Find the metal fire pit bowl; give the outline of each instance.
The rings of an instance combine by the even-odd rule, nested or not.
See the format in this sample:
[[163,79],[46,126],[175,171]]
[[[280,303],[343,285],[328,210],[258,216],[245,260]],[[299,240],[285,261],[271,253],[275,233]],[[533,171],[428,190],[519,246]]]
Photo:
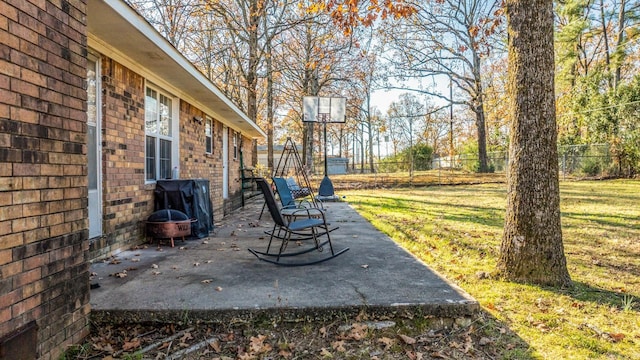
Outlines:
[[176,210],[170,209],[163,209],[155,212],[146,220],[147,234],[155,239],[158,239],[158,247],[160,244],[160,239],[171,239],[171,246],[174,247],[174,238],[181,237],[184,242],[186,236],[191,235],[191,223],[197,221],[197,219],[189,219],[186,214]]

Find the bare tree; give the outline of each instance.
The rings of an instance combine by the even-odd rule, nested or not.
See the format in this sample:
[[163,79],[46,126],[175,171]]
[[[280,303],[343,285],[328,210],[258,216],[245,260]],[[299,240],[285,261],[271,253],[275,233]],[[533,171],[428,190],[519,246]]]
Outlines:
[[497,42],[489,40],[496,36],[502,28],[502,13],[499,0],[444,0],[435,2],[412,2],[418,11],[414,16],[403,20],[400,25],[394,24],[390,26],[387,39],[395,51],[394,56],[390,61],[394,64],[394,72],[398,77],[440,81],[448,78],[458,90],[456,99],[450,99],[448,94],[441,94],[438,89],[426,87],[419,90],[429,95],[456,104],[468,107],[475,115],[475,122],[477,134],[479,163],[479,172],[488,172],[487,159],[483,80],[482,75],[483,58],[493,51]]
[[184,52],[185,41],[188,37],[194,24],[192,21],[194,12],[198,10],[200,3],[188,0],[126,0],[132,7],[142,15],[173,45],[179,50]]
[[359,51],[355,45],[353,36],[346,36],[341,32],[336,32],[335,27],[326,15],[318,14],[311,18],[305,13],[298,15],[305,20],[288,29],[277,40],[278,53],[274,54],[280,67],[277,71],[281,74],[281,96],[287,102],[282,106],[289,110],[289,116],[295,118],[288,121],[291,130],[299,130],[303,133],[295,137],[302,139],[303,151],[303,159],[308,169],[313,165],[314,144],[318,144],[316,127],[320,125],[312,123],[305,123],[300,126],[294,125],[295,121],[300,122],[302,97],[306,95],[318,96],[346,96],[350,100],[353,93],[349,92],[349,86],[354,73],[358,70],[360,60]]

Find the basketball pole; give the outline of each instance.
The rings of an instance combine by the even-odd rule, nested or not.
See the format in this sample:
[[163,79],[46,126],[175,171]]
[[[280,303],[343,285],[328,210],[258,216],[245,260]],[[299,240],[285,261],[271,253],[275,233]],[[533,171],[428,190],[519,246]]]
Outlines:
[[328,176],[328,171],[327,152],[327,122],[325,121],[323,122],[324,142],[324,176]]
[[323,146],[324,152],[324,176],[320,184],[318,191],[318,195],[322,201],[335,201],[337,197],[336,197],[333,185],[331,180],[328,175],[328,171],[327,140],[327,131],[326,129],[327,119],[323,117],[323,132],[324,142]]
[[[328,176],[327,122],[344,122],[346,119],[345,112],[346,98],[319,97],[315,96],[305,96],[303,99],[303,121],[317,122],[322,120],[323,126],[323,138],[324,176],[319,186],[318,197],[323,201],[336,201],[339,199],[335,194],[333,185]],[[337,117],[338,121],[336,121],[332,118],[334,110],[332,107],[334,98],[338,101],[336,104],[338,113]]]

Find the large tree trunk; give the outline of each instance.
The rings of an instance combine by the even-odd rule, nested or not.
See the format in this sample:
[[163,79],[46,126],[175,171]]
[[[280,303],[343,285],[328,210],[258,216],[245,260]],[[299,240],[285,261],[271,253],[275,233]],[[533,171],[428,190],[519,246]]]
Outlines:
[[509,280],[559,286],[567,286],[571,284],[563,248],[559,202],[559,189],[554,90],[553,1],[506,0],[509,43],[509,71],[508,83],[509,113],[511,117],[507,208],[500,256],[497,268],[499,275]]

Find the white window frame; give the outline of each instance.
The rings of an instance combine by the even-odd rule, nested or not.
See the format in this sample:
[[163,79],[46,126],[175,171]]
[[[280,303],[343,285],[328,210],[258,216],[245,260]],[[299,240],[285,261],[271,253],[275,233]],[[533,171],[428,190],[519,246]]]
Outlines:
[[[147,83],[144,90],[145,100],[145,118],[144,116],[145,126],[145,183],[154,183],[160,179],[171,178],[173,171],[177,166],[179,159],[179,98],[178,98],[159,88]],[[148,93],[149,90],[155,92],[155,99],[157,103],[156,110],[156,130],[151,129],[147,126]],[[162,175],[160,171],[161,166],[160,161],[161,141],[170,141],[170,150],[169,169]],[[160,107],[162,98],[170,100],[169,117],[169,125],[167,131],[160,131],[161,117]],[[149,177],[148,160],[148,156],[147,152],[148,148],[148,138],[155,138],[154,149],[155,154],[154,159],[154,166],[155,170],[152,178]]]
[[236,160],[238,159],[238,152],[239,136],[239,132],[235,131],[233,131],[232,141],[233,147],[233,159]]
[[[208,154],[212,154],[214,149],[213,142],[213,131],[214,133],[213,124],[213,120],[211,117],[207,116],[205,118],[205,153]],[[207,127],[210,129],[209,133],[207,133]]]

